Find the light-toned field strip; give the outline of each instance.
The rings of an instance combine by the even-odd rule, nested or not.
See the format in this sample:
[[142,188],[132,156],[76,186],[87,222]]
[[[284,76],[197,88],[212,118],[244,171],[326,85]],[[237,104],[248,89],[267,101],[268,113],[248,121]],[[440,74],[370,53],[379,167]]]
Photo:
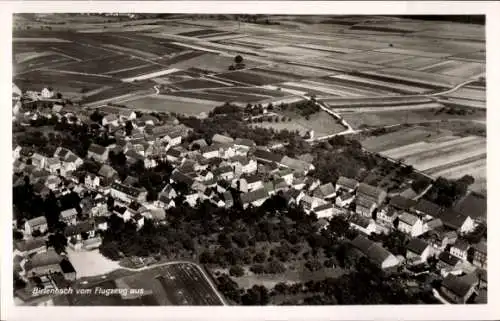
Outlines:
[[446,95],[447,97],[451,97],[461,99],[468,99],[472,100],[485,101],[486,99],[486,93],[485,88],[478,89],[474,88],[463,87],[452,93]]
[[453,163],[446,164],[442,166],[440,166],[434,167],[426,171],[425,173],[431,175],[435,173],[440,172],[454,168],[460,166],[472,163],[477,161],[480,160],[486,159],[487,155],[486,152],[485,154],[481,154],[470,158],[465,158],[457,162]]
[[418,70],[419,68],[423,68],[427,66],[435,63],[440,61],[440,59],[424,57],[412,57],[408,56],[408,58],[404,60],[393,62],[390,65],[390,67],[399,68],[401,68],[413,70]]
[[470,62],[470,63],[460,65],[455,68],[451,70],[448,70],[441,73],[443,74],[451,76],[466,78],[470,78],[479,76],[486,72],[486,65],[482,63],[478,63]]
[[280,41],[275,39],[274,40],[265,38],[266,37],[258,37],[246,36],[233,40],[236,42],[245,45],[245,44],[256,45],[260,45],[264,47],[269,46],[267,47],[272,47],[285,46],[291,43],[292,42],[284,40]]
[[486,102],[487,101],[482,101],[469,99],[451,98],[445,99],[447,100],[440,99],[436,100],[439,102],[446,103],[450,103],[465,107],[478,108],[479,108],[483,109],[487,107]]
[[446,57],[451,55],[450,53],[434,52],[413,49],[397,48],[392,47],[390,48],[378,49],[374,50],[380,52],[389,53],[407,55],[420,57],[435,58],[441,58]]
[[116,45],[110,44],[103,44],[103,46],[108,48],[124,52],[131,53],[135,55],[137,55],[149,58],[158,58],[158,55],[156,55],[146,51],[137,50],[137,49],[128,48]]
[[437,177],[441,176],[446,178],[455,179],[460,178],[465,175],[470,175],[474,177],[482,178],[486,178],[487,159],[483,158],[470,163],[465,164],[447,169],[433,173],[432,176]]
[[397,61],[403,60],[408,58],[408,56],[398,54],[381,52],[373,51],[361,51],[363,52],[350,53],[339,56],[340,59],[344,59],[350,61],[356,61],[373,64],[382,64],[382,65]]
[[385,86],[390,86],[390,87],[410,92],[411,93],[422,93],[429,90],[423,88],[419,88],[414,86],[409,86],[409,85],[393,83],[389,84],[385,82],[376,80],[364,78],[359,76],[355,76],[347,74],[338,74],[340,75],[329,76],[332,78],[350,80],[355,81],[359,83],[366,84],[371,84]]
[[386,68],[388,69],[376,70],[368,70],[364,71],[365,74],[388,77],[389,78],[401,80],[408,81],[441,87],[443,86],[450,87],[458,84],[462,82],[460,78],[417,71],[414,71],[396,68]]
[[327,56],[330,54],[327,52],[321,51],[290,46],[281,46],[277,47],[271,47],[263,49],[263,51],[281,54],[285,54],[297,56]]
[[47,38],[39,37],[35,38],[15,37],[13,39],[12,37],[12,42],[16,43],[17,42],[42,42],[61,43],[68,43],[72,42],[72,41],[56,38]]
[[111,74],[111,75],[122,72],[127,71],[133,70],[136,69],[145,68],[143,67],[150,65],[148,64],[143,64],[145,65],[140,65],[127,68],[114,70],[103,73],[105,75]]
[[329,94],[341,96],[357,97],[361,97],[365,95],[365,93],[358,93],[355,91],[348,88],[344,90],[337,89],[325,87],[323,83],[308,81],[309,82],[302,81],[304,82],[286,82],[282,84],[285,86],[290,85],[292,86],[319,91]]
[[188,103],[203,104],[210,105],[217,104],[221,104],[221,102],[219,101],[206,100],[202,99],[192,98],[186,97],[174,96],[162,94],[158,95],[155,95],[154,98],[170,100],[179,101]]
[[361,52],[361,50],[359,50],[348,48],[337,47],[325,45],[313,44],[296,44],[293,46],[305,48],[307,49],[318,50],[333,52],[338,53],[354,53]]
[[147,96],[132,100],[127,101],[124,105],[137,110],[148,111],[167,112],[178,113],[190,115],[197,115],[203,112],[207,113],[215,107],[221,105],[221,102],[213,102],[202,100],[190,99],[190,101],[186,101],[186,99],[176,99],[184,97],[178,97],[170,96],[173,98],[171,99],[165,96],[156,95],[154,96]]
[[463,145],[447,147],[437,150],[433,150],[430,152],[423,152],[415,156],[405,158],[405,162],[412,165],[417,169],[423,171],[436,167],[441,166],[459,161],[463,159],[472,157],[486,153],[486,144],[484,139],[483,143],[475,141],[463,143]]
[[355,107],[335,108],[335,112],[343,113],[350,112],[366,113],[371,112],[379,112],[402,111],[421,110],[430,109],[434,109],[443,107],[443,105],[435,102],[430,102],[432,103],[428,103],[409,105],[394,105],[388,106],[366,107]]
[[301,58],[290,62],[293,63],[298,63],[309,66],[316,67],[333,70],[343,70],[345,71],[353,69],[362,71],[369,70],[375,70],[382,69],[383,66],[372,64],[363,63],[354,61],[348,61],[334,58],[326,57],[320,56],[322,57],[317,57],[312,60]]
[[400,147],[395,148],[387,150],[380,152],[385,155],[392,158],[397,159],[414,155],[420,153],[424,151],[431,151],[436,149],[440,149],[448,146],[455,145],[470,141],[477,140],[477,137],[471,136],[462,138],[458,138],[444,142],[437,142],[439,143],[422,141]]
[[132,82],[136,80],[143,80],[152,78],[159,77],[170,74],[175,72],[180,71],[180,69],[172,68],[164,70],[163,70],[138,76],[134,77],[126,78],[122,79],[123,82]]
[[43,52],[30,52],[20,53],[15,55],[15,62],[17,63],[21,63],[26,62],[33,59],[54,54],[55,53],[53,53],[49,51],[45,51]]

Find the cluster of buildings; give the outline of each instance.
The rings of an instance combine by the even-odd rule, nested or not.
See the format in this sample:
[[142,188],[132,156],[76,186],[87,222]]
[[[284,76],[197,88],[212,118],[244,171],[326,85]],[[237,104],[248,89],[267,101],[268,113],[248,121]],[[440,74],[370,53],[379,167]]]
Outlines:
[[[42,155],[22,146],[15,146],[13,152],[15,176],[14,185],[23,184],[25,175],[29,177],[36,193],[45,196],[51,191],[58,195],[75,191],[83,198],[80,205],[83,219],[79,219],[75,208],[61,212],[60,220],[67,224],[64,234],[70,247],[76,251],[92,250],[100,245],[99,230],[107,230],[106,217],[114,213],[126,221],[133,220],[140,230],[146,218],[160,224],[165,220],[167,210],[184,202],[194,207],[201,202],[207,201],[218,207],[228,208],[239,202],[243,208],[260,206],[273,195],[281,194],[288,204],[301,207],[306,213],[313,213],[322,220],[337,215],[347,215],[351,226],[361,233],[353,242],[353,246],[383,269],[399,266],[425,264],[430,257],[438,258],[440,271],[449,281],[443,283],[444,291],[453,291],[453,285],[448,289],[446,284],[463,281],[460,276],[476,269],[486,269],[487,253],[485,244],[468,244],[462,236],[474,230],[478,223],[485,223],[486,209],[478,195],[468,194],[454,209],[446,209],[423,199],[414,199],[399,195],[389,195],[382,189],[342,176],[334,183],[324,183],[308,174],[315,168],[308,157],[293,158],[281,155],[248,139],[233,138],[219,134],[214,135],[209,142],[199,139],[188,143],[184,141],[192,131],[174,119],[163,122],[148,113],[138,117],[132,110],[116,109],[104,116],[101,123],[116,139],[116,143],[108,146],[91,145],[86,156],[101,165],[96,173],[86,173],[83,182],[73,174],[85,161],[68,149],[59,147],[53,155]],[[110,162],[110,155],[124,152],[127,161],[131,164],[141,160],[146,168],[155,168],[160,160],[167,160],[175,168],[156,200],[147,201],[147,190],[137,186],[138,178],[129,176],[122,181]],[[45,217],[37,217],[25,222],[21,257],[26,260],[22,265],[20,276],[44,276],[58,270],[53,259],[47,259],[46,269],[30,269],[33,254],[53,258],[53,254],[41,243],[46,239],[47,225]],[[396,229],[410,237],[405,258],[398,257],[367,237],[373,233],[389,233]],[[107,202],[109,196],[115,200],[111,209]],[[476,284],[472,283],[471,288],[475,289]]]

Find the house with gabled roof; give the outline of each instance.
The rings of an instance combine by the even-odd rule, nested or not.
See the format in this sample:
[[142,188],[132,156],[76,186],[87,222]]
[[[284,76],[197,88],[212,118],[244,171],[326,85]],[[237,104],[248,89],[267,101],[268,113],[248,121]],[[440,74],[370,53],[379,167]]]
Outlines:
[[354,195],[348,192],[342,191],[341,190],[340,195],[338,195],[335,199],[335,205],[341,208],[348,208],[353,201],[354,201],[355,197]]
[[45,168],[45,162],[46,164],[47,157],[38,153],[34,153],[31,157],[32,163],[32,165],[39,169],[41,169]]
[[335,188],[332,183],[329,183],[321,185],[314,190],[314,194],[312,194],[316,197],[324,199],[329,199],[335,197],[336,194],[335,189]]
[[61,211],[60,216],[61,221],[69,225],[74,225],[76,224],[77,216],[78,213],[75,208],[71,208],[63,211]]
[[422,198],[418,200],[413,209],[415,213],[421,217],[426,221],[431,219],[438,218],[441,212],[442,212],[442,208],[438,205]]
[[117,182],[113,182],[110,187],[110,193],[113,198],[120,200],[126,203],[129,203],[133,201],[144,202],[146,198],[147,191],[144,189],[140,189],[130,186],[122,184]]
[[298,173],[306,174],[311,171],[315,169],[314,165],[310,163],[297,159],[286,156],[284,156],[279,162],[280,165],[291,169]]
[[216,144],[214,144],[204,147],[203,146],[200,150],[202,156],[208,159],[220,157],[220,153],[219,148],[220,146]]
[[431,254],[431,247],[428,243],[423,240],[419,238],[412,238],[408,243],[406,247],[407,250],[406,255],[406,259],[413,264],[419,264],[427,261],[428,258]]
[[482,242],[475,244],[472,246],[474,250],[473,259],[473,264],[481,268],[486,269],[487,269],[487,246],[486,242],[482,241]]
[[45,238],[41,237],[35,237],[37,238],[32,238],[25,240],[18,241],[14,243],[14,249],[13,256],[19,255],[24,258],[36,253],[41,253],[47,251],[47,243]]
[[46,216],[40,216],[33,218],[25,222],[25,234],[30,235],[35,231],[37,230],[41,232],[41,233],[45,233],[48,229],[47,221],[45,217]]
[[359,183],[357,180],[342,176],[338,178],[338,179],[335,186],[335,191],[337,192],[341,189],[351,193],[354,192],[357,187],[358,187]]
[[261,205],[269,198],[269,194],[268,193],[264,188],[262,188],[241,194],[241,201],[244,209],[251,205],[256,207]]
[[334,207],[333,204],[329,203],[325,203],[325,204],[320,205],[313,208],[312,211],[316,214],[318,218],[327,218],[333,216],[333,211]]
[[353,247],[359,251],[365,256],[373,263],[383,270],[386,269],[392,268],[400,264],[399,260],[390,252],[381,246],[381,245],[370,240],[364,236],[358,235],[351,243]]
[[278,163],[282,160],[283,156],[263,149],[258,148],[253,152],[253,156],[257,159],[258,162],[265,163]]
[[468,301],[474,293],[479,282],[478,278],[474,273],[470,273],[463,276],[456,276],[452,274],[448,274],[445,278],[441,284],[440,291],[442,295],[445,299],[451,303],[460,304],[464,304],[468,302]]
[[377,203],[373,200],[357,196],[356,197],[354,201],[355,203],[355,210],[356,214],[361,215],[368,218],[371,218],[373,213],[377,207]]
[[108,157],[108,149],[102,146],[95,144],[91,144],[88,149],[87,156],[87,158],[95,159],[97,161],[103,163],[107,161]]
[[361,216],[354,216],[350,221],[349,223],[351,227],[367,235],[369,235],[372,233],[376,232],[376,227],[377,229],[375,222],[371,219]]
[[236,138],[234,141],[234,145],[236,148],[248,150],[256,146],[256,143],[252,140],[248,139]]
[[234,204],[234,200],[231,192],[230,191],[226,191],[225,193],[224,191],[222,198],[224,202],[226,208],[229,208],[233,206]]
[[212,138],[212,144],[217,143],[225,144],[226,143],[233,143],[234,141],[234,139],[228,136],[223,135],[219,134],[215,134]]
[[119,125],[119,120],[117,116],[118,115],[112,114],[107,114],[109,115],[105,115],[102,119],[102,125],[104,126],[108,125],[117,126]]
[[475,223],[470,216],[461,214],[452,210],[447,210],[441,213],[439,217],[443,223],[443,225],[447,227],[460,233],[468,233],[473,231],[475,227]]
[[464,261],[468,260],[467,259],[467,254],[470,247],[469,243],[463,239],[459,239],[451,246],[450,251],[450,253]]
[[417,216],[409,213],[408,212],[404,212],[403,214],[399,216],[398,230],[413,237],[416,237],[424,233],[423,225],[423,221]]
[[409,211],[416,203],[414,200],[406,198],[400,195],[395,195],[397,196],[392,197],[389,202],[389,206],[399,211]]
[[218,177],[221,179],[228,180],[226,181],[231,181],[234,176],[233,168],[230,166],[220,166],[214,170],[214,176]]
[[460,259],[446,251],[444,251],[439,254],[438,259],[437,267],[442,270],[443,269],[456,268],[459,263],[460,263]]
[[487,219],[487,200],[485,195],[472,191],[458,201],[453,210],[458,213],[466,216],[470,216],[474,221],[479,222],[485,223]]

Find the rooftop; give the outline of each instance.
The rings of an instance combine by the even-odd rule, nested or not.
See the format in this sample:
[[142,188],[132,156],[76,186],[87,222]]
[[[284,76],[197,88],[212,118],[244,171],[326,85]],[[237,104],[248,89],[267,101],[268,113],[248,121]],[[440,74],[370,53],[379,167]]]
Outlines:
[[407,247],[408,250],[418,255],[421,255],[428,246],[428,244],[424,241],[422,239],[416,238],[412,238],[408,244]]
[[102,155],[105,154],[106,150],[106,148],[102,146],[95,144],[91,144],[88,149],[88,152],[91,152],[98,155]]
[[339,177],[336,183],[338,185],[346,187],[350,189],[355,189],[358,184],[358,181],[354,179],[349,178],[342,176],[340,177]]
[[475,192],[471,192],[458,202],[454,209],[458,213],[469,216],[474,219],[486,219],[487,213],[487,203],[486,196]]
[[263,199],[268,197],[269,196],[267,191],[263,188],[261,189],[257,189],[257,190],[242,194],[241,196],[241,200],[243,204],[246,204]]
[[407,210],[411,208],[411,207],[415,205],[415,201],[411,199],[409,199],[399,195],[395,195],[397,196],[392,197],[389,204],[393,207],[397,209],[403,210]]
[[416,204],[414,208],[415,210],[431,216],[434,217],[438,217],[442,210],[440,206],[434,203],[427,200],[421,198]]

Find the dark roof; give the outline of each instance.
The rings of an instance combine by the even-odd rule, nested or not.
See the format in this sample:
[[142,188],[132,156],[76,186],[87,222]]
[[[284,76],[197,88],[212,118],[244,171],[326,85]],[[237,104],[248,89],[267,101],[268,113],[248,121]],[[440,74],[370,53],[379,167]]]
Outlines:
[[43,238],[34,238],[30,239],[16,242],[15,245],[16,249],[17,249],[21,252],[29,251],[42,247],[46,246],[46,240]]
[[230,166],[221,166],[214,170],[214,175],[218,175],[226,173],[233,172],[233,168]]
[[269,162],[274,162],[278,163],[281,161],[282,157],[281,155],[264,150],[260,149],[256,149],[254,153],[254,156],[258,159]]
[[452,255],[448,252],[443,252],[445,251],[441,252],[439,256],[439,260],[451,266],[455,266],[459,263],[460,259]]
[[260,181],[262,181],[261,177],[259,175],[255,174],[253,175],[252,175],[245,177],[245,179],[250,185],[250,183],[254,183]]
[[127,176],[125,180],[123,182],[124,185],[130,185],[130,186],[138,182],[139,181],[138,178],[131,176]]
[[443,281],[441,286],[447,289],[451,292],[459,297],[463,298],[469,291],[477,282],[477,278],[474,274],[470,274],[462,276],[456,276],[450,273],[446,277]]
[[397,196],[392,197],[389,204],[393,207],[397,209],[403,210],[407,210],[413,206],[415,205],[415,201],[411,199],[409,199],[399,195],[395,195]]
[[212,138],[212,142],[225,143],[229,143],[234,141],[234,139],[228,136],[223,135],[219,134],[215,134]]
[[73,266],[69,260],[65,258],[60,263],[61,269],[63,273],[76,273],[76,271]]
[[217,144],[213,144],[208,146],[202,147],[201,146],[200,152],[203,154],[215,151],[218,151],[220,147],[221,146]]
[[330,203],[325,203],[327,204],[320,205],[314,208],[313,209],[314,213],[315,211],[316,213],[321,211],[324,210],[333,208],[333,205]]
[[428,244],[424,241],[422,239],[416,238],[412,238],[414,239],[411,239],[407,246],[407,249],[410,251],[419,255],[421,255],[428,246]]
[[349,178],[342,176],[340,177],[339,177],[336,183],[336,184],[347,187],[351,189],[355,189],[358,184],[358,181],[354,179]]
[[400,222],[403,222],[411,226],[414,226],[419,220],[420,219],[416,216],[412,214],[405,212],[399,218]]
[[462,239],[457,239],[457,240],[453,245],[452,247],[456,248],[462,251],[467,251],[469,248],[469,243]]
[[328,183],[320,186],[314,191],[314,196],[319,197],[325,197],[331,195],[335,193],[335,189],[332,183]]
[[223,197],[225,202],[227,203],[228,201],[233,202],[233,198],[232,195],[230,191],[227,191],[223,193]]
[[381,189],[367,184],[365,183],[360,183],[358,187],[357,193],[358,195],[362,195],[371,198],[378,199],[380,195],[384,193],[384,190]]
[[140,194],[141,192],[142,191],[134,187],[122,184],[115,182],[114,181],[111,185],[111,188],[124,193],[128,195],[134,197],[138,197]]
[[387,250],[377,243],[376,243],[361,235],[359,235],[350,243],[366,256],[373,262],[378,265],[380,265],[389,257],[393,256],[393,254]]
[[176,157],[174,158],[179,158],[181,155],[181,151],[180,151],[177,149],[171,148],[165,153],[169,156]]
[[234,144],[239,145],[241,145],[251,147],[255,146],[256,144],[253,140],[247,139],[237,138],[234,142]]
[[424,199],[420,199],[417,203],[414,208],[415,210],[431,216],[434,217],[438,217],[442,210],[440,206],[434,203]]
[[450,228],[459,230],[467,218],[468,217],[452,210],[446,210],[441,214],[439,218],[441,219],[444,225]]
[[458,202],[454,209],[458,213],[469,216],[474,219],[483,218],[481,219],[486,219],[487,213],[487,201],[485,196],[479,193],[471,192],[466,196]]
[[487,246],[485,242],[481,242],[479,243],[473,245],[473,246],[475,250],[480,252],[483,253],[487,253]]
[[241,196],[241,200],[243,204],[251,203],[252,202],[266,198],[269,196],[267,191],[266,190],[262,188],[257,190],[242,194]]
[[88,149],[88,152],[91,152],[99,155],[103,155],[106,151],[106,148],[102,146],[95,144],[91,144]]
[[176,182],[182,182],[189,186],[190,186],[194,183],[194,179],[187,175],[179,171],[174,171],[171,176],[171,179]]
[[115,169],[110,166],[111,165],[103,164],[99,170],[98,175],[99,175],[103,177],[107,177],[107,178],[111,177],[117,173]]
[[72,225],[66,226],[64,230],[64,234],[66,237],[75,235],[91,231],[95,229],[94,223],[90,221],[87,221],[76,224],[77,225]]

